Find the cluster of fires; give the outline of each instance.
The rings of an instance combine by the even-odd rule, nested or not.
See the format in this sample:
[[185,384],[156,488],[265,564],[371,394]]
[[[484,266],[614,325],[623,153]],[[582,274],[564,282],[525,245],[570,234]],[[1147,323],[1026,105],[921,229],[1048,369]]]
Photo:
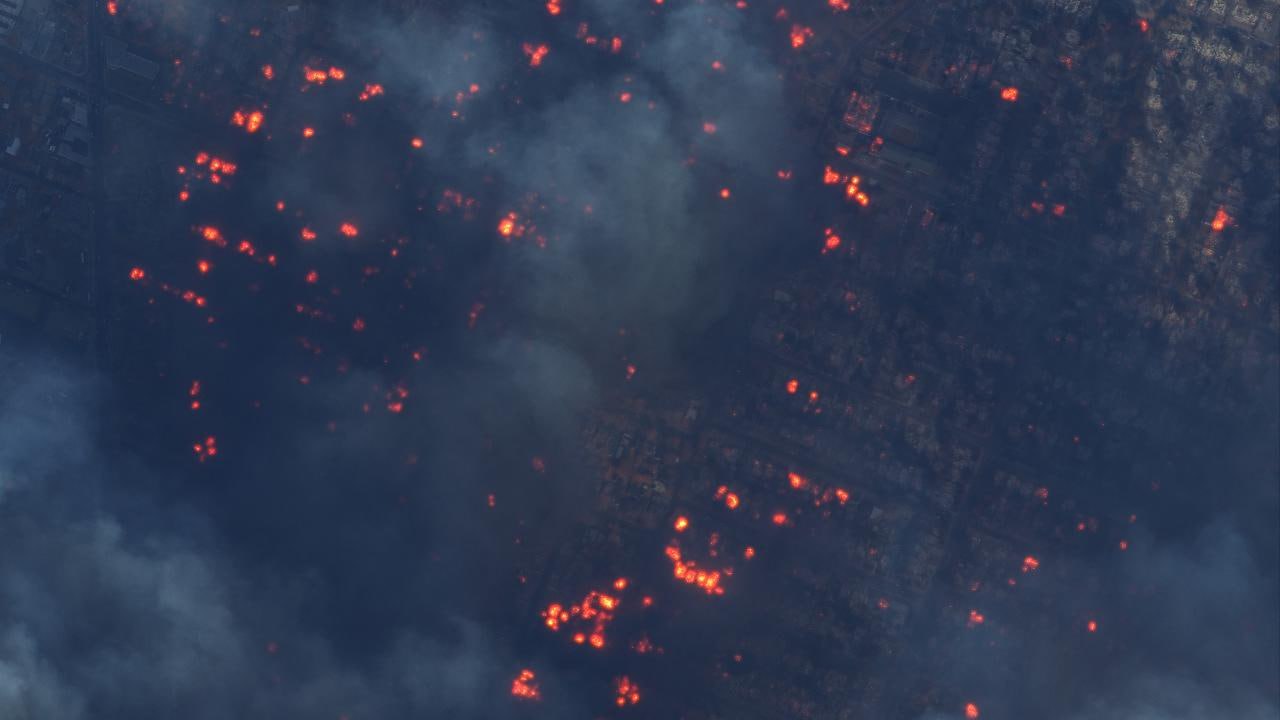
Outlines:
[[[232,234],[233,223],[203,220],[189,225],[197,239],[196,282],[213,272],[214,260],[289,276],[306,295],[289,304],[301,322],[320,323],[365,337],[377,334],[377,317],[342,307],[340,298],[352,290],[330,283],[329,276],[306,261],[299,248],[329,242],[358,246],[369,256],[380,255],[363,268],[362,282],[384,271],[377,262],[399,259],[403,241],[399,235],[358,217],[333,218],[320,201],[304,197],[287,201],[273,197],[270,203],[288,228],[288,246],[277,237],[258,239]],[[600,651],[615,645],[609,631],[620,613],[641,612],[655,605],[652,595],[634,596],[629,578],[619,576],[608,588],[590,590],[575,603],[550,602],[539,613],[546,630],[566,637],[570,645]],[[705,533],[705,544],[694,541],[693,520],[681,514],[671,524],[677,536],[647,552],[665,557],[675,584],[697,589],[691,594],[722,598],[736,569],[723,558],[756,559],[756,545],[724,543],[718,531]],[[711,498],[723,510],[748,515],[773,533],[796,527],[810,507],[827,514],[853,502],[845,487],[818,484],[798,471],[785,473],[785,495],[769,498],[752,497],[749,489],[719,485]],[[543,217],[537,197],[497,210],[482,203],[483,187],[434,189],[421,206],[463,223],[478,220],[486,233],[495,233],[504,245],[523,240],[545,250],[548,240],[542,227],[555,224]],[[320,94],[346,87],[346,102],[363,103],[395,93],[395,88],[315,58],[298,71],[296,92]],[[242,168],[226,154],[193,149],[177,167],[179,203],[191,201],[194,188],[226,185]],[[270,143],[286,122],[274,104],[269,127],[265,102],[224,109],[238,142]],[[215,325],[208,298],[197,290],[156,280],[141,266],[128,270],[129,280],[159,296],[172,297],[202,312],[201,323]],[[837,187],[854,210],[872,205],[863,177],[824,166],[820,183]],[[396,416],[406,412],[411,382],[398,379],[379,386],[362,410],[381,408]],[[608,55],[621,56],[634,50],[620,35],[598,32],[582,21],[572,33],[575,41]],[[512,51],[527,68],[546,70],[556,62],[556,50],[547,42],[528,40]],[[540,701],[543,692],[533,669],[520,669],[512,681],[509,694],[520,701]],[[798,52],[814,43],[815,29],[792,21],[784,8],[774,18],[786,28],[786,41]],[[640,686],[627,674],[615,679],[614,703],[621,708],[642,702]],[[784,392],[815,414],[822,412],[819,392],[791,378]],[[220,456],[217,438],[210,432],[201,432],[190,448],[198,463],[213,462]],[[471,83],[453,92],[450,119],[462,121],[462,107],[480,94],[480,85]],[[852,250],[852,244],[832,227],[821,228],[821,254]],[[424,150],[430,139],[406,134],[387,143],[389,153]],[[459,321],[475,329],[489,306],[477,298]],[[194,411],[204,407],[201,381],[193,381],[183,401]],[[616,644],[642,655],[656,650],[647,635]],[[324,140],[315,125],[299,124],[286,131],[292,138]],[[426,352],[416,343],[409,348],[386,349],[382,356],[411,355],[416,363]],[[1221,208],[1210,222],[1213,233],[1221,232],[1234,221]],[[276,82],[286,73],[270,63],[260,66],[261,80]],[[563,17],[569,8],[559,0],[547,0],[546,11],[553,19]],[[325,354],[320,346],[299,333],[299,343],[313,358]],[[726,185],[706,192],[727,201],[737,196]],[[986,623],[985,614],[971,609],[967,620],[970,628]],[[1034,573],[1041,565],[1034,556],[1025,557],[1020,571]],[[998,93],[1004,102],[1018,101],[1018,88],[1006,87]],[[706,119],[701,126],[704,134],[714,135],[725,126]],[[833,13],[849,11],[846,0],[827,0]],[[351,127],[359,105],[342,112],[341,121]],[[709,72],[727,72],[721,59],[708,59]],[[976,703],[963,707],[966,718],[979,717]],[[419,270],[405,272],[400,282],[410,286]],[[1050,203],[1048,212],[1061,217],[1066,207]],[[625,380],[636,376],[635,364],[625,364]],[[791,170],[777,170],[778,180],[791,180]],[[633,94],[621,91],[617,100],[630,104]],[[338,359],[335,369],[343,373],[348,365]],[[309,384],[310,375],[299,375],[298,384]],[[1088,620],[1088,631],[1097,631],[1097,621]],[[259,278],[249,285],[255,293],[263,279]],[[1037,201],[1032,207],[1037,214],[1046,208]]]

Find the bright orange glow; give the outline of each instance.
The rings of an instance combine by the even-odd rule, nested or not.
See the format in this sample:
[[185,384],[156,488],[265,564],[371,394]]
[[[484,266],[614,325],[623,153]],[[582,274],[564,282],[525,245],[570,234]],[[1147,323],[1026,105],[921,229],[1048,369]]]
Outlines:
[[558,16],[561,12],[560,0],[548,0],[546,7],[548,13],[553,16]]
[[1025,573],[1034,571],[1038,569],[1041,563],[1034,556],[1028,556],[1023,559],[1022,571]]
[[262,127],[265,117],[261,111],[257,110],[249,111],[238,110],[233,113],[231,121],[232,124],[238,127],[242,127],[250,134],[256,133]]
[[842,239],[839,235],[832,232],[830,228],[826,228],[826,240],[825,238],[823,253],[834,251],[840,247],[842,243]]
[[108,0],[106,5],[107,11],[109,15],[113,16],[117,15],[118,11],[118,4],[116,0]]
[[689,520],[683,516],[678,516],[674,522],[674,529],[678,532],[682,532],[688,528],[689,524]]
[[340,231],[344,236],[353,238],[359,236],[359,230],[353,223],[347,222],[340,225]]
[[381,84],[375,83],[367,83],[358,97],[359,101],[363,102],[375,97],[381,96],[385,94],[385,89]]
[[536,700],[540,699],[540,692],[538,684],[535,681],[535,675],[531,670],[525,669],[520,671],[519,675],[513,680],[511,688],[511,695],[518,698],[526,700]]
[[629,92],[622,92],[619,96],[619,101],[622,103],[629,103],[632,98],[632,94]]
[[846,490],[838,487],[835,491],[835,495],[839,504],[843,505],[847,503],[850,497],[850,493]]
[[1098,623],[1094,620],[1090,620],[1087,624],[1087,628],[1088,632],[1093,633],[1097,631],[1098,627]]
[[420,149],[424,147],[424,143],[423,139],[418,137],[414,137],[411,141],[411,146],[415,149]]
[[1001,90],[1000,95],[1001,99],[1010,102],[1014,102],[1018,100],[1019,94],[1018,88],[1014,87],[1006,87]]
[[977,720],[980,716],[979,707],[974,703],[971,702],[966,704],[964,712],[966,720]]
[[1222,232],[1233,219],[1226,213],[1224,208],[1220,207],[1218,208],[1211,223],[1211,228],[1213,232]]
[[981,613],[975,610],[971,610],[969,613],[968,625],[971,627],[985,623],[985,616]]
[[829,165],[824,168],[823,179],[823,184],[837,184],[841,182],[842,178],[841,174],[832,169]]
[[543,43],[535,46],[526,42],[523,46],[523,53],[529,57],[529,63],[531,67],[539,67],[549,52],[549,47]]
[[[568,623],[582,621],[590,624],[590,632],[576,632],[571,635],[572,643],[581,645],[586,644],[596,649],[604,648],[606,642],[605,629],[613,619],[613,613],[621,602],[620,598],[591,590],[580,603],[567,606],[552,602],[541,614],[545,626],[553,632],[559,631],[562,626]],[[624,577],[614,581],[615,589],[625,589],[628,583]]]
[[729,188],[725,187],[720,190],[719,194],[722,199],[729,199],[731,196],[731,192]]
[[790,38],[791,46],[796,49],[803,47],[809,39],[813,38],[813,32],[811,28],[803,26],[797,24],[792,26],[790,33]]
[[271,81],[274,77],[274,70],[272,65],[268,64],[262,66],[261,73],[264,78]]
[[210,271],[211,267],[210,263],[206,260],[199,260],[197,263],[197,269],[200,274],[206,274]]
[[848,0],[828,0],[828,5],[836,11],[846,11],[850,9],[850,4]]
[[744,549],[743,555],[744,559],[750,560],[754,557],[756,553],[753,547],[749,546]]
[[314,129],[310,127],[303,128],[302,134],[304,138],[310,138],[314,137],[315,133]]
[[808,486],[808,480],[799,474],[794,472],[788,472],[788,481],[790,486],[794,489],[802,489]]
[[785,387],[788,394],[797,394],[799,386],[798,380],[793,378],[793,379],[788,380]]
[[616,693],[615,702],[618,707],[623,707],[636,704],[641,700],[641,696],[638,686],[631,681],[627,676],[621,676],[615,680]]
[[300,230],[300,236],[303,241],[313,241],[317,238],[317,234],[309,228],[305,227]]
[[330,79],[340,81],[346,78],[345,72],[342,68],[334,67],[330,67],[327,74]]
[[141,267],[134,267],[129,272],[130,279],[134,281],[140,281],[146,278],[146,273]]
[[507,238],[523,234],[523,229],[518,223],[519,216],[514,212],[509,212],[506,216],[501,219],[498,225],[498,232],[502,237]]
[[216,443],[216,438],[213,436],[208,436],[201,442],[193,443],[192,448],[199,462],[203,462],[217,455],[218,451]]
[[[665,550],[666,555],[673,565],[673,574],[676,579],[690,585],[694,585],[700,588],[709,595],[724,595],[724,588],[719,584],[723,574],[719,571],[698,570],[696,562],[683,560],[679,547],[673,544],[668,546]],[[725,570],[724,575],[731,574],[731,570]]]
[[783,512],[779,511],[774,513],[771,519],[772,523],[778,526],[782,526],[786,524],[788,520],[787,515]]
[[1144,19],[1140,19],[1138,23],[1140,30],[1144,33],[1148,32],[1150,25],[1148,20]]

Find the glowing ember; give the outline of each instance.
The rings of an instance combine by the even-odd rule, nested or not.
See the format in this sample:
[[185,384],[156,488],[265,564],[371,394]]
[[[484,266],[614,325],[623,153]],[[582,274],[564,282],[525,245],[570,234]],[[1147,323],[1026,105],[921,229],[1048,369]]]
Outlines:
[[974,703],[971,702],[966,704],[964,712],[966,720],[977,720],[980,716],[979,707]]
[[528,228],[524,224],[520,223],[519,215],[514,212],[508,212],[507,215],[500,219],[497,229],[500,236],[504,238],[519,237],[523,236]]
[[1098,627],[1098,623],[1093,620],[1089,620],[1086,625],[1088,632],[1093,633],[1097,631]]
[[231,123],[238,127],[242,127],[250,134],[256,133],[262,127],[265,117],[261,111],[257,110],[250,111],[238,110],[232,114]]
[[729,491],[727,486],[722,485],[718,487],[715,496],[716,499],[722,501],[728,509],[733,510],[737,508],[740,503],[740,499],[738,495]]
[[689,526],[689,520],[683,516],[678,516],[674,522],[673,526],[676,532],[684,532]]
[[200,230],[202,238],[206,241],[212,243],[221,247],[225,247],[226,241],[218,228],[211,226],[205,226]]
[[781,526],[785,525],[788,521],[788,516],[783,512],[779,511],[772,514],[771,520],[774,525]]
[[548,13],[553,16],[558,16],[561,12],[560,0],[548,0],[546,7]]
[[194,443],[192,446],[193,451],[199,461],[203,462],[216,456],[218,452],[215,436],[207,436],[203,442]]
[[424,147],[424,143],[423,139],[418,137],[414,137],[411,141],[411,146],[415,149],[420,149]]
[[357,226],[352,223],[349,222],[341,224],[339,229],[342,235],[351,238],[357,237],[359,233]]
[[1006,87],[1001,90],[1000,95],[1002,100],[1010,102],[1017,102],[1019,95],[1019,90],[1015,87]]
[[[544,625],[553,632],[557,632],[567,623],[590,623],[590,631],[575,632],[571,637],[572,643],[580,645],[586,644],[596,649],[602,649],[606,645],[605,630],[614,617],[613,613],[622,601],[617,597],[596,591],[591,591],[586,595],[581,603],[565,606],[559,603],[551,603],[541,614]],[[621,578],[615,581],[615,588],[620,582],[625,589],[626,580]]]
[[790,486],[794,489],[803,489],[808,486],[808,480],[796,472],[790,472],[788,475],[788,481]]
[[1226,213],[1224,208],[1219,207],[1215,214],[1211,224],[1211,228],[1213,232],[1222,232],[1233,219]]
[[795,394],[798,392],[799,384],[797,379],[791,379],[787,381],[785,388],[788,394]]
[[518,698],[526,700],[536,700],[540,699],[540,692],[538,683],[534,682],[536,676],[531,670],[523,669],[513,681],[511,688],[511,695]]
[[[719,585],[723,575],[721,571],[714,571],[698,570],[696,562],[683,560],[681,552],[678,546],[673,544],[666,547],[665,554],[673,565],[673,574],[676,579],[690,585],[694,585],[700,588],[710,595],[723,595],[725,589]],[[724,574],[730,574],[727,570]]]
[[1022,570],[1024,573],[1036,571],[1040,567],[1040,563],[1038,559],[1032,556],[1028,556],[1023,559]]
[[140,281],[146,278],[146,273],[141,267],[135,267],[130,270],[129,275],[130,279],[134,281]]
[[790,33],[790,38],[791,46],[797,49],[803,47],[808,40],[812,38],[814,33],[811,28],[796,24],[792,26]]
[[530,67],[539,67],[549,52],[549,47],[543,43],[535,46],[526,42],[523,46],[523,53],[528,56]]
[[618,707],[622,707],[636,704],[641,700],[641,696],[638,686],[633,683],[627,676],[621,676],[615,680],[616,692],[615,702]]

